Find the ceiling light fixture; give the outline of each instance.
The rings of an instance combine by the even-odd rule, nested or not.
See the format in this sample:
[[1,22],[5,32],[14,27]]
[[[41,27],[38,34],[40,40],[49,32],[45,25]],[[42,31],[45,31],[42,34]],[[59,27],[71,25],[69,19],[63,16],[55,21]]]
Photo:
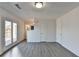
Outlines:
[[38,8],[42,8],[43,6],[43,2],[35,2],[35,7]]

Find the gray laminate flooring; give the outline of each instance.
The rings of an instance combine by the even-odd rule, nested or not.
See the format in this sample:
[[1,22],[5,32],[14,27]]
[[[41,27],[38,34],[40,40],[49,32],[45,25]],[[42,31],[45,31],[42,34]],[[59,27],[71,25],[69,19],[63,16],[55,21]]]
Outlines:
[[56,43],[44,43],[46,42],[38,43],[29,43],[23,42],[18,45],[14,47],[7,52],[3,55],[1,56],[4,57],[76,57],[76,55],[75,55],[66,49],[61,46],[60,44]]

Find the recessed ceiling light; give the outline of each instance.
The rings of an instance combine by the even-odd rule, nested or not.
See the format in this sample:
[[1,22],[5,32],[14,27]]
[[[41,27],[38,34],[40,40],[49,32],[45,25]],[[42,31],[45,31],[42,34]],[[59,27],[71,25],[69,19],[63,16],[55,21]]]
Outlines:
[[43,6],[43,2],[35,2],[35,7],[38,8],[42,8]]

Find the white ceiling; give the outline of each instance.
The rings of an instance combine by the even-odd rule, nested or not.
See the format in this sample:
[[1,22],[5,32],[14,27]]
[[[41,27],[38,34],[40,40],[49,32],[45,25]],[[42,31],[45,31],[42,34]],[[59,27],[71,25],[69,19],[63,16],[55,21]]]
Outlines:
[[16,16],[17,16],[22,19],[25,20],[30,19],[28,18],[33,18],[33,17],[41,19],[56,19],[61,16],[75,8],[79,6],[79,3],[77,2],[46,2],[46,4],[43,8],[39,9],[38,9],[33,6],[33,2],[17,2],[20,6],[22,9],[20,10],[18,9],[14,6],[15,2],[6,2],[4,3],[0,2],[0,7],[15,15]]

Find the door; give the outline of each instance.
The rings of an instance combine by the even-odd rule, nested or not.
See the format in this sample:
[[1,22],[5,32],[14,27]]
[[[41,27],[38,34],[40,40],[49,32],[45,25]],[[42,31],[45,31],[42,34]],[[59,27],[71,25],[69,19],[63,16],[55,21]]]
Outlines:
[[60,19],[58,20],[57,21],[57,32],[56,30],[57,34],[57,41],[60,42],[61,42],[62,38],[62,20]]
[[47,25],[46,21],[42,21],[41,23],[40,32],[40,37],[41,35],[40,40],[42,42],[47,42],[47,38],[48,40],[47,35]]

